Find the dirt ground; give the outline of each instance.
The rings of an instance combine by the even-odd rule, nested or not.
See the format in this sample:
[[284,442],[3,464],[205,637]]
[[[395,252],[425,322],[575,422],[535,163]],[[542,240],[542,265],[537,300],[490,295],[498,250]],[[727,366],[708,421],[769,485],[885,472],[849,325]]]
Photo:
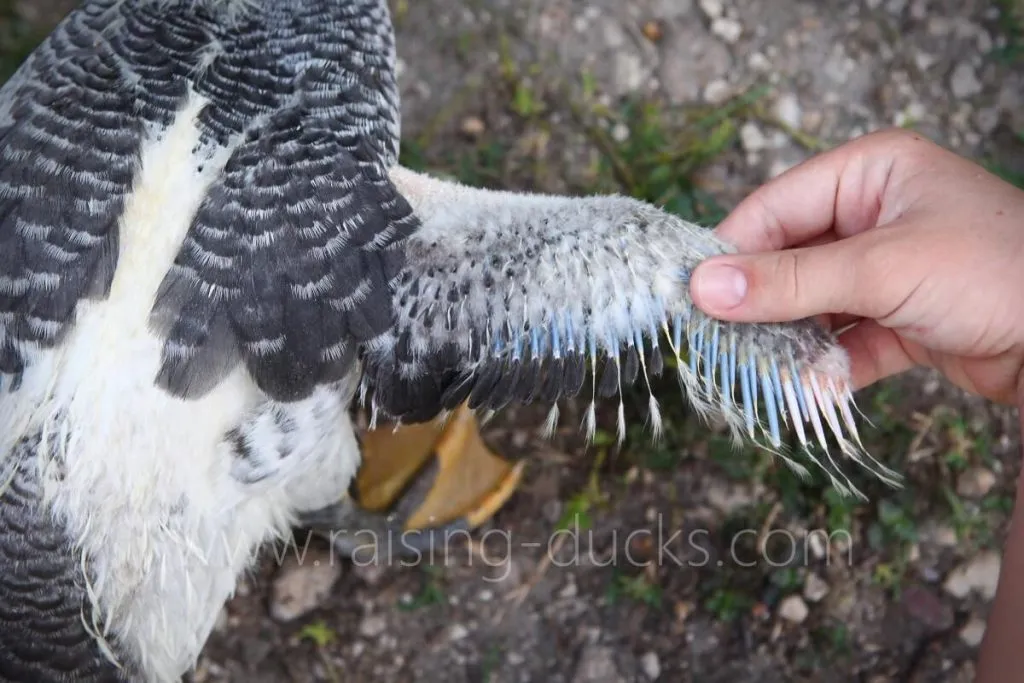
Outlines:
[[[999,569],[999,553],[1017,475],[1020,443],[1016,414],[970,399],[927,372],[916,372],[863,392],[857,401],[873,424],[863,429],[870,452],[906,475],[902,490],[860,478],[868,502],[842,500],[822,481],[802,482],[761,452],[730,450],[723,435],[690,415],[670,379],[661,385],[669,421],[664,442],[654,445],[642,427],[642,412],[623,449],[583,445],[572,404],[563,409],[565,428],[548,441],[539,436],[544,411],[508,410],[485,428],[489,445],[509,458],[527,460],[523,485],[489,525],[436,562],[358,566],[331,556],[319,540],[310,542],[301,561],[269,553],[229,603],[193,678],[194,682],[406,681],[456,683],[702,681],[969,681]],[[759,183],[819,151],[883,126],[907,125],[1019,182],[1024,176],[1024,40],[1007,2],[972,0],[404,0],[394,1],[403,103],[403,161],[492,187],[562,192],[629,192],[711,223]],[[50,5],[25,0],[0,13],[0,34],[9,63],[60,14]]]

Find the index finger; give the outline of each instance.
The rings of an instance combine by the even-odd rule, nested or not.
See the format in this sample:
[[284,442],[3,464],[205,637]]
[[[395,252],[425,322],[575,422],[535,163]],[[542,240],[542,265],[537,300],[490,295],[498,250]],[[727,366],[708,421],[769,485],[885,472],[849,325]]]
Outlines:
[[803,243],[831,230],[842,239],[875,226],[892,173],[899,147],[896,143],[910,136],[905,131],[885,131],[867,135],[811,158],[767,182],[742,201],[716,229],[716,234],[743,252],[753,252],[777,250]]

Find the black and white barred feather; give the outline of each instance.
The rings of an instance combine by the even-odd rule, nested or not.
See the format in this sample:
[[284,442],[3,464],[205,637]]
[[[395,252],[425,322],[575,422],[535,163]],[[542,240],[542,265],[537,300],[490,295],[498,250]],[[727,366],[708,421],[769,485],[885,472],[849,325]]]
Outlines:
[[167,339],[159,383],[182,398],[204,394],[241,361],[268,395],[285,400],[306,397],[315,386],[337,380],[353,367],[358,347],[385,334],[390,326],[390,290],[402,263],[401,243],[416,226],[407,202],[396,193],[385,172],[397,159],[399,122],[393,39],[386,5],[375,0],[274,2],[167,0],[90,0],[64,20],[4,88],[0,113],[0,371],[17,375],[32,348],[53,348],[72,324],[79,301],[107,295],[118,260],[118,221],[132,186],[143,136],[169,124],[190,91],[209,100],[198,115],[203,136],[193,155],[196,166],[223,164],[154,303],[152,323]]

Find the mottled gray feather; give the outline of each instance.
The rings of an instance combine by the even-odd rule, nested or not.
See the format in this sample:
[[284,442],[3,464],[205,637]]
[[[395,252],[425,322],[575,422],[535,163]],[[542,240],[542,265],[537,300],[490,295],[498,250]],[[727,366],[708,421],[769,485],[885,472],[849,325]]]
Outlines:
[[40,438],[37,434],[20,441],[6,467],[0,469],[0,549],[0,681],[44,683],[62,683],[73,680],[83,683],[116,683],[130,679],[104,657],[94,637],[84,626],[83,615],[92,612],[86,603],[80,556],[43,503],[39,471],[30,457],[39,448]]
[[117,256],[117,220],[130,187],[143,121],[133,114],[133,90],[127,86],[126,73],[111,41],[102,32],[108,3],[91,3],[66,19],[36,51],[0,93],[6,111],[0,122],[0,372],[17,372],[23,367],[25,345],[53,346],[71,323],[78,300],[91,296],[103,297],[110,287]]
[[316,385],[336,380],[351,368],[360,344],[377,340],[393,323],[390,289],[403,263],[401,244],[417,225],[409,207],[392,186],[384,170],[397,160],[399,123],[393,35],[386,4],[377,0],[222,3],[166,0],[157,2],[90,2],[70,14],[2,91],[0,145],[0,372],[18,372],[24,363],[26,345],[54,346],[70,326],[80,299],[107,295],[117,261],[117,225],[147,131],[169,124],[191,89],[210,100],[199,116],[203,137],[194,159],[198,167],[218,147],[231,149],[229,160],[199,209],[181,251],[163,283],[152,313],[152,325],[167,338],[158,382],[173,394],[189,398],[206,392],[240,361],[272,399],[293,400],[307,395]]
[[242,135],[221,175],[201,205],[183,248],[159,292],[153,319],[169,335],[159,382],[175,394],[189,396],[207,391],[241,357],[260,387],[274,399],[293,400],[306,396],[317,384],[337,380],[352,368],[359,345],[385,334],[393,322],[390,288],[403,263],[400,244],[417,227],[409,206],[395,191],[384,170],[397,159],[398,122],[393,43],[385,7],[375,2],[340,3],[320,1],[254,11],[239,20],[238,28],[218,37],[221,48],[195,86],[221,106],[208,106],[201,119],[220,144]]

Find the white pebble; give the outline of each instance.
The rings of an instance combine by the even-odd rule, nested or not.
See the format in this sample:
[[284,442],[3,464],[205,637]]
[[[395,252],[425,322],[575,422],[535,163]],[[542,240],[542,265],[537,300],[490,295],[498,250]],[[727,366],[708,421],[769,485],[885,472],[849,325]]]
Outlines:
[[712,33],[719,37],[727,43],[736,43],[742,34],[743,28],[739,22],[733,19],[723,17],[714,20],[711,25],[711,29]]
[[641,667],[648,679],[655,680],[659,678],[661,671],[659,656],[654,652],[647,652],[642,656],[640,661]]
[[710,104],[720,104],[728,100],[732,93],[729,84],[723,79],[715,79],[708,83],[703,92],[703,99]]
[[781,618],[792,623],[798,624],[803,622],[807,617],[809,613],[809,609],[803,599],[797,595],[789,595],[780,604],[778,613]]
[[804,586],[803,593],[804,597],[809,601],[813,603],[819,602],[829,593],[830,588],[827,582],[816,574],[812,572],[807,575]]
[[311,554],[302,562],[290,558],[272,583],[269,610],[273,619],[283,622],[289,622],[317,608],[328,596],[341,573],[341,564],[335,561],[327,554]]
[[630,137],[630,131],[627,125],[621,122],[617,122],[613,127],[611,131],[611,136],[616,142],[621,143],[625,142]]
[[724,6],[722,0],[699,0],[699,4],[700,8],[708,18],[713,20],[722,17],[724,13]]
[[764,73],[770,71],[772,67],[770,60],[761,52],[754,52],[749,56],[747,61],[750,68],[755,71]]
[[957,493],[964,497],[978,499],[982,498],[987,495],[997,482],[996,478],[993,472],[985,468],[979,467],[973,467],[966,470],[958,477],[957,484]]
[[758,126],[752,122],[747,122],[740,128],[740,139],[743,149],[748,152],[758,152],[764,150],[767,145],[767,140],[765,136]]
[[778,99],[775,104],[774,113],[779,120],[788,126],[795,129],[799,129],[802,121],[802,108],[796,95],[791,93],[784,93]]
[[982,85],[978,78],[974,69],[968,62],[962,62],[956,66],[951,75],[950,80],[950,88],[954,96],[959,99],[971,97],[980,93],[982,89]]
[[978,617],[975,616],[962,628],[959,635],[962,642],[971,647],[976,647],[981,644],[986,630],[986,622]]
[[382,634],[387,629],[387,623],[385,618],[380,615],[369,615],[362,620],[358,628],[359,634],[367,638],[375,638]]
[[957,567],[949,574],[943,586],[946,592],[957,598],[963,598],[973,591],[977,591],[985,600],[991,600],[995,594],[1001,567],[1001,558],[999,554],[992,551],[988,551]]

